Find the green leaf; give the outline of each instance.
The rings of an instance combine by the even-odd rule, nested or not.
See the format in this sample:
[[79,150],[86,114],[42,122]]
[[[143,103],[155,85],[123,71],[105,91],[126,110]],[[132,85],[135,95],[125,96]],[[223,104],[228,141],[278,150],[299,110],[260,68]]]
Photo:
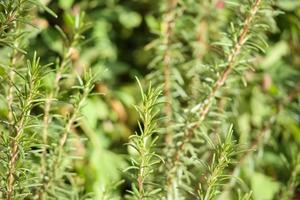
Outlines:
[[59,4],[58,2],[60,8],[65,9],[63,10],[67,10],[70,9],[74,2],[74,0],[59,0]]
[[132,11],[126,11],[122,12],[119,16],[119,20],[122,25],[129,29],[135,28],[135,27],[139,26],[142,20],[141,16],[137,13]]
[[63,49],[63,45],[57,32],[54,28],[50,28],[42,32],[42,37],[45,42],[46,43],[47,43],[51,50],[52,50],[61,54]]
[[267,68],[272,66],[282,58],[282,56],[286,55],[289,51],[289,48],[286,42],[281,41],[272,47],[268,52],[266,57],[263,61],[261,65],[263,68]]
[[300,4],[300,1],[294,0],[278,0],[277,3],[278,6],[282,9],[290,11],[297,10],[295,9],[299,8]]
[[274,181],[269,177],[263,174],[259,173],[254,173],[251,178],[251,185],[252,187],[254,200],[271,200],[273,199],[275,194],[279,191],[279,183]]
[[155,33],[159,33],[160,31],[160,24],[158,20],[153,16],[151,15],[147,15],[145,18],[145,20],[147,24],[147,25],[150,29],[151,31]]
[[97,123],[97,122],[99,119],[103,119],[107,117],[109,113],[108,109],[106,104],[99,99],[96,101],[92,99],[87,99],[86,102],[85,106],[82,109],[82,114],[87,118],[87,122],[90,128],[94,130],[95,130]]

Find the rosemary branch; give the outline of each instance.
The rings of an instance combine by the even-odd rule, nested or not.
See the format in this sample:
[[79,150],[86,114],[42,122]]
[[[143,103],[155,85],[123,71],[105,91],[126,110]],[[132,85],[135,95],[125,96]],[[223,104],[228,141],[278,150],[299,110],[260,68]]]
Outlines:
[[[18,32],[19,34],[19,23],[16,21],[22,8],[23,1],[22,0],[18,1],[19,6],[14,9],[11,5],[9,8],[11,10],[7,10],[8,14],[4,21],[1,22],[0,27],[0,36],[3,37],[2,33],[6,32],[7,33],[11,31],[13,35],[12,42],[13,40],[13,47],[11,56],[10,60],[9,79],[8,93],[7,100],[8,108],[8,112],[9,132],[11,136],[9,157],[7,179],[7,200],[11,200],[13,198],[13,194],[15,177],[15,165],[18,158],[18,145],[17,141],[18,137],[22,134],[25,122],[27,116],[30,112],[30,108],[27,112],[22,112],[21,118],[19,122],[15,122],[14,117],[13,105],[14,103],[14,85],[17,56],[18,51],[17,50],[19,43]],[[29,97],[26,101],[25,106],[22,108],[30,107],[32,103],[32,93],[30,93]],[[7,31],[10,27],[13,28],[9,31]],[[16,130],[16,134],[14,136],[13,134]]]
[[[241,49],[247,40],[247,36],[250,28],[251,23],[256,15],[262,0],[256,0],[252,6],[249,14],[246,19],[239,35],[239,38],[227,58],[227,64],[224,70],[221,75],[217,80],[214,85],[212,90],[206,99],[198,114],[199,118],[197,122],[192,123],[186,130],[183,140],[177,149],[174,155],[172,163],[173,169],[175,172],[179,162],[181,153],[184,153],[185,145],[190,142],[194,135],[194,130],[198,128],[208,113],[212,103],[217,93],[224,84],[230,74],[231,73],[237,58],[241,51]],[[174,175],[169,173],[168,180],[169,184],[173,183]]]
[[[48,95],[45,101],[44,106],[43,128],[42,133],[43,131],[42,139],[43,137],[43,144],[41,158],[41,167],[42,181],[45,177],[47,172],[46,161],[46,156],[48,140],[48,133],[49,123],[51,119],[50,113],[53,102],[57,97],[59,93],[60,89],[60,84],[59,84],[62,77],[63,73],[66,68],[71,56],[71,52],[73,48],[73,41],[72,43],[67,49],[66,53],[63,54],[63,57],[58,68],[56,72],[54,81],[53,82],[53,86],[54,90],[51,90]],[[39,196],[44,194],[40,190],[39,195]],[[39,197],[40,200],[43,197]]]
[[[66,45],[64,47],[64,52],[55,74],[55,78],[53,82],[53,89],[49,92],[44,104],[43,130],[43,134],[42,136],[43,140],[43,144],[41,158],[42,187],[38,193],[38,199],[44,199],[45,193],[43,192],[47,190],[49,184],[52,180],[46,179],[47,171],[47,166],[46,159],[48,139],[48,134],[49,124],[52,117],[50,113],[53,102],[57,98],[61,88],[60,86],[60,82],[62,78],[64,71],[70,68],[68,64],[72,61],[72,57],[76,47],[78,45],[79,41],[82,37],[82,34],[85,28],[79,16],[75,16],[79,23],[75,26],[74,33],[70,40],[71,41],[65,41]],[[65,126],[64,130],[63,135],[64,140],[66,140],[68,134],[76,118],[73,113],[71,117]],[[76,105],[75,108],[76,115],[77,115],[83,103],[80,100],[79,104],[81,105]],[[90,90],[90,88],[84,88],[84,92],[81,100],[84,101],[88,94],[85,95],[86,89]],[[65,141],[59,141],[59,148],[63,148]],[[57,27],[62,35],[65,40],[66,38],[65,34]],[[58,155],[62,154],[62,149],[59,149]],[[81,106],[78,109],[77,106]]]
[[276,116],[278,116],[283,110],[285,106],[289,105],[289,103],[293,101],[295,97],[299,94],[300,90],[300,83],[298,83],[295,87],[294,89],[289,92],[285,101],[278,103],[276,113],[276,115],[270,118],[266,123],[260,132],[256,137],[254,141],[251,144],[249,149],[251,150],[244,154],[243,154],[238,163],[234,168],[232,171],[229,182],[225,185],[224,189],[224,193],[220,196],[219,200],[220,200],[226,197],[231,189],[234,188],[237,182],[236,175],[238,172],[243,162],[253,154],[262,144],[266,135],[272,128],[272,127],[276,121]]
[[26,97],[23,103],[21,103],[21,112],[20,119],[16,120],[16,124],[14,125],[15,135],[11,136],[10,150],[8,167],[7,184],[7,199],[10,200],[13,198],[13,193],[15,178],[15,166],[18,159],[19,149],[18,143],[20,139],[24,132],[25,127],[28,121],[32,108],[34,104],[34,101],[38,93],[37,88],[38,90],[40,78],[40,71],[39,58],[37,58],[35,53],[32,63],[27,63],[28,71],[27,77],[28,79],[28,85],[26,85],[28,93],[24,92]]
[[47,151],[48,137],[48,133],[49,123],[51,119],[50,112],[54,99],[56,99],[60,90],[60,85],[59,83],[62,77],[62,74],[65,69],[67,61],[70,57],[70,50],[67,50],[68,53],[64,55],[60,65],[57,71],[56,72],[54,81],[53,85],[55,90],[51,90],[46,99],[44,105],[43,129],[42,131],[43,133],[42,137],[43,141],[43,144],[41,158],[41,171],[43,184],[42,188],[44,188],[39,191],[38,195],[38,199],[44,199],[43,195],[45,195],[43,192],[45,188],[45,182],[44,180],[47,173],[46,158]]
[[39,199],[43,199],[43,198],[45,194],[42,193],[45,191],[47,191],[50,185],[56,178],[57,174],[57,170],[59,169],[61,162],[65,144],[69,134],[75,122],[78,121],[78,118],[80,114],[80,111],[84,104],[93,87],[93,78],[89,76],[91,78],[88,78],[86,85],[82,85],[83,89],[83,93],[79,96],[78,100],[74,105],[74,109],[72,114],[68,120],[67,121],[62,133],[62,135],[59,141],[55,158],[51,167],[51,175],[48,179],[43,182],[42,192],[39,192]]
[[165,140],[167,145],[171,145],[172,143],[173,138],[171,129],[172,113],[172,105],[171,84],[171,57],[170,52],[171,38],[173,33],[174,21],[174,8],[175,10],[177,4],[177,0],[169,0],[168,3],[169,8],[166,14],[164,25],[164,29],[163,33],[165,37],[163,43],[165,47],[165,50],[163,56],[163,60],[164,82],[164,95],[166,98],[165,108],[164,108],[166,116],[165,127],[166,125],[166,135]]
[[138,153],[138,159],[131,158],[133,164],[130,168],[137,170],[136,183],[137,191],[133,190],[131,193],[134,195],[135,199],[142,200],[151,199],[159,190],[151,189],[146,185],[154,185],[154,183],[150,183],[150,175],[154,173],[153,167],[158,164],[161,160],[154,150],[155,145],[158,138],[153,136],[157,130],[158,110],[157,112],[156,106],[160,103],[158,99],[161,93],[159,89],[153,89],[150,84],[148,91],[145,95],[140,84],[140,88],[142,93],[142,99],[143,101],[141,106],[136,106],[136,110],[138,111],[140,117],[139,126],[139,133],[130,136],[130,146],[134,148]]

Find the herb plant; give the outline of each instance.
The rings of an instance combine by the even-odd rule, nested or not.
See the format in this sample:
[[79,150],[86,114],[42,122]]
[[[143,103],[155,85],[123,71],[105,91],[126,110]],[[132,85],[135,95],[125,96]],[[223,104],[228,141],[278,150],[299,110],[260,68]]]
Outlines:
[[14,200],[23,199],[43,200],[50,199],[87,199],[178,200],[192,199],[207,200],[266,200],[279,199],[290,200],[299,198],[300,176],[300,131],[299,108],[300,96],[299,49],[297,45],[300,37],[299,14],[300,5],[297,1],[271,0],[170,0],[163,1],[72,0],[0,0],[0,92],[0,199]]

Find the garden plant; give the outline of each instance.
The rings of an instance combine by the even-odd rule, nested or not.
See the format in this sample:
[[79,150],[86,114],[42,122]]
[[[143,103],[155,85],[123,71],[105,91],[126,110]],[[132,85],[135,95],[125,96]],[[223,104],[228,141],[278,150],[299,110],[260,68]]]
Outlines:
[[0,200],[89,200],[259,200],[296,200],[300,198],[300,0],[295,0],[0,0]]

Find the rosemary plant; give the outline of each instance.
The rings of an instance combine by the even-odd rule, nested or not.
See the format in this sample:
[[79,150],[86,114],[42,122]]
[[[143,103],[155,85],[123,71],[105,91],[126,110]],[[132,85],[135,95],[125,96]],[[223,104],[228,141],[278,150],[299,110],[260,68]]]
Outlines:
[[[156,141],[158,140],[158,136],[156,135],[158,131],[158,115],[159,111],[157,108],[158,104],[160,103],[158,99],[160,95],[160,89],[153,89],[150,84],[146,94],[142,91],[142,105],[136,107],[140,117],[141,121],[138,123],[139,127],[139,132],[131,136],[129,145],[135,150],[137,154],[136,158],[132,157],[131,160],[132,166],[128,168],[137,171],[135,178],[136,180],[134,185],[133,183],[131,194],[132,192],[133,199],[143,200],[156,198],[158,194],[157,193],[161,190],[157,183],[152,183],[151,177],[155,172],[155,167],[162,161],[160,156],[155,151]],[[141,91],[143,87],[140,85]]]
[[[83,19],[83,15],[78,15],[72,19],[73,32],[67,36],[61,29],[57,28],[61,35],[65,45],[61,58],[57,59],[56,65],[50,64],[43,65],[35,52],[31,61],[25,59],[27,52],[27,41],[29,35],[27,30],[32,28],[28,20],[39,8],[43,8],[55,16],[55,14],[38,1],[19,0],[21,1],[1,1],[1,32],[2,50],[8,53],[7,60],[0,65],[4,71],[2,78],[5,83],[1,85],[2,97],[2,102],[8,106],[4,116],[1,116],[1,125],[2,129],[1,138],[1,159],[2,163],[1,174],[1,195],[3,199],[46,199],[64,196],[63,187],[64,179],[69,177],[64,177],[67,172],[63,162],[66,149],[66,143],[73,128],[80,116],[80,110],[93,87],[93,77],[88,69],[82,69],[87,72],[74,71],[71,67],[76,60],[77,49],[82,39],[82,34],[86,29]],[[72,93],[63,94],[72,96],[68,101],[63,102],[71,107],[63,116],[56,111],[61,104],[61,94],[62,82],[66,83],[70,81],[66,86],[72,88]],[[72,189],[73,195],[78,195]],[[50,140],[47,138],[51,134]]]
[[[209,165],[207,165],[208,172],[208,176],[205,177],[205,184],[206,189],[204,189],[200,181],[198,193],[199,199],[204,200],[216,199],[220,192],[222,185],[226,184],[231,177],[232,176],[224,174],[226,168],[228,168],[233,162],[234,155],[238,153],[238,147],[232,139],[233,130],[231,126],[223,142],[218,136],[218,141],[219,141],[217,145],[213,147],[214,151]],[[246,193],[244,197],[248,196],[250,195]],[[213,144],[213,142],[211,141],[208,143]]]
[[[270,0],[159,0],[155,1],[79,0],[0,0],[0,199],[11,200],[91,199],[112,200],[130,199],[135,200],[185,200],[189,199],[210,200],[270,200],[277,199],[290,200],[299,198],[300,159],[299,154],[300,137],[299,114],[300,102],[299,43],[300,39],[299,16],[299,6],[296,1]],[[133,79],[139,76],[138,85]],[[136,94],[140,88],[141,99]]]
[[[180,199],[184,197],[180,193],[180,187],[188,188],[188,186],[182,183],[188,181],[192,181],[193,177],[189,174],[190,169],[186,167],[187,165],[185,160],[188,159],[185,154],[197,154],[197,150],[192,149],[198,147],[193,145],[194,142],[199,143],[195,137],[200,127],[200,133],[204,131],[202,127],[204,122],[207,124],[206,120],[207,116],[214,105],[215,99],[225,83],[230,77],[233,70],[237,71],[240,69],[236,69],[241,62],[245,62],[253,51],[262,49],[259,46],[252,42],[256,37],[253,33],[258,30],[252,25],[256,23],[258,28],[259,21],[262,21],[262,16],[260,16],[259,11],[263,6],[264,2],[257,0],[259,1],[252,1],[245,5],[243,13],[240,14],[242,23],[239,23],[236,27],[232,22],[230,32],[223,34],[222,42],[215,43],[223,48],[223,59],[221,56],[221,60],[225,59],[225,60],[216,70],[217,76],[211,76],[212,84],[205,84],[208,91],[203,94],[207,97],[203,101],[192,106],[188,112],[184,124],[180,129],[181,129],[177,137],[179,139],[177,144],[168,151],[175,149],[169,163],[170,170],[169,177],[167,181],[168,194],[168,199]],[[238,4],[233,4],[233,8],[241,5],[237,3]],[[250,46],[253,50],[249,51]],[[181,181],[180,179],[185,179],[185,181]],[[206,128],[210,128],[205,124]],[[178,121],[177,124],[181,122]]]

